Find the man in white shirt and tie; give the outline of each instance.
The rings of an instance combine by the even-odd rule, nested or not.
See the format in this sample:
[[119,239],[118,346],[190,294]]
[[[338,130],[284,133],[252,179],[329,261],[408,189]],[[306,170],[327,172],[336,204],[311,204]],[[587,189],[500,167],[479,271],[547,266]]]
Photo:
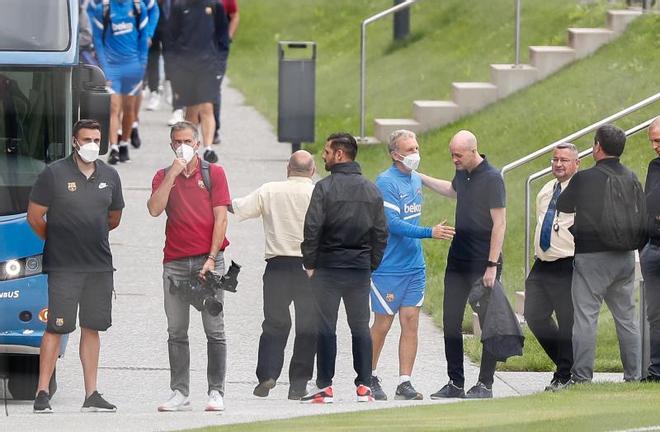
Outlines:
[[[537,220],[534,241],[536,259],[526,280],[524,316],[530,329],[550,358],[556,364],[556,371],[551,382],[545,391],[554,391],[562,389],[571,378],[571,369],[573,362],[572,342],[573,310],[571,291],[574,253],[575,249],[573,234],[568,230],[574,225],[574,214],[556,212],[556,205],[559,195],[568,185],[572,176],[577,172],[580,163],[576,147],[570,143],[562,143],[555,147],[551,161],[552,174],[555,178],[543,186],[536,198]],[[556,316],[556,321],[552,318],[553,311]]]

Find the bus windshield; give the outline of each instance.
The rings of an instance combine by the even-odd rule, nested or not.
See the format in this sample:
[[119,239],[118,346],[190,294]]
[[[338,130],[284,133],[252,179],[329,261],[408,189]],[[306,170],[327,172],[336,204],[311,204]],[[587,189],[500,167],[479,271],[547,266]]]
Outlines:
[[2,0],[0,10],[0,51],[66,51],[71,43],[71,32],[69,20],[68,0]]
[[66,148],[66,104],[65,85],[66,69],[34,69],[14,70],[0,69],[0,216],[24,213],[27,209],[29,194],[38,175],[47,163],[65,156]]

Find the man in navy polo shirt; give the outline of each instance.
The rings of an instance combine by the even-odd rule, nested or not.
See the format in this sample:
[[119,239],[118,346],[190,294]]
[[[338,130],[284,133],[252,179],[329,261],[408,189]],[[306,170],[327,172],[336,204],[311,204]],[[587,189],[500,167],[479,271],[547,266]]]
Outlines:
[[[491,288],[501,273],[501,253],[506,224],[505,215],[505,191],[503,179],[498,169],[488,163],[484,155],[478,153],[476,137],[470,131],[462,130],[453,137],[449,146],[456,173],[452,183],[420,174],[424,185],[445,196],[457,199],[455,228],[456,232],[450,247],[444,281],[443,320],[445,351],[448,367],[449,383],[437,392],[431,395],[431,399],[452,398],[491,398],[496,359],[486,351],[482,351],[481,366],[478,382],[465,394],[464,385],[462,321],[469,292],[476,281],[481,279],[484,286]],[[484,307],[478,320],[483,321]]]
[[96,389],[100,344],[99,331],[106,331],[111,325],[111,304],[114,271],[108,237],[108,232],[119,225],[124,204],[119,176],[115,170],[98,159],[101,137],[100,124],[93,120],[80,120],[73,126],[73,153],[69,157],[50,164],[41,172],[31,192],[27,215],[28,222],[39,237],[45,240],[43,269],[48,275],[48,320],[40,348],[40,375],[34,406],[34,413],[52,413],[48,390],[59,352],[61,335],[74,332],[76,323],[76,314],[80,304],[79,317],[81,330],[80,351],[86,395],[82,411],[116,411],[116,407],[103,399]]
[[[223,169],[218,165],[205,163],[197,154],[200,143],[196,126],[189,122],[180,122],[172,126],[170,136],[172,149],[176,156],[169,168],[159,170],[153,178],[151,196],[147,203],[150,214],[157,218],[164,210],[167,215],[163,268],[164,302],[168,325],[168,347],[171,377],[170,386],[173,393],[167,401],[157,408],[162,412],[190,410],[189,390],[190,374],[190,352],[187,332],[190,318],[190,303],[170,291],[170,277],[176,280],[190,280],[201,277],[211,270],[224,274],[224,262],[222,253],[229,243],[225,237],[227,226],[227,208],[231,203],[226,177]],[[205,309],[201,314],[207,341],[208,363],[207,367],[208,395],[207,411],[224,411],[223,402],[226,366],[226,345],[223,311],[214,317]],[[202,172],[205,168],[209,170],[210,182],[206,183]],[[216,292],[216,299],[223,303],[223,291]]]

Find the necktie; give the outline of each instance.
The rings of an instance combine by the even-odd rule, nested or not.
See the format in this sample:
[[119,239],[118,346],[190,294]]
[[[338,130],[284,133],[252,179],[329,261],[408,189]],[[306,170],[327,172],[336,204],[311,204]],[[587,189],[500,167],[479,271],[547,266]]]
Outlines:
[[540,235],[540,246],[543,251],[547,251],[550,246],[552,227],[556,212],[556,206],[557,200],[561,192],[561,187],[560,183],[556,183],[553,193],[552,197],[549,203],[548,208],[545,214],[542,225]]

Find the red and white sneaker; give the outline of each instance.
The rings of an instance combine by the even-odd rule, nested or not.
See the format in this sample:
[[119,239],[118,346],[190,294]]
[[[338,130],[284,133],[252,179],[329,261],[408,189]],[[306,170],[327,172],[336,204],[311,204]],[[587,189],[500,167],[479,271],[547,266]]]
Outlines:
[[314,386],[306,395],[301,398],[301,403],[322,404],[333,403],[333,391],[332,386],[328,386],[324,388],[320,389],[318,387]]
[[366,386],[361,384],[356,388],[357,402],[370,402],[374,401],[374,398],[372,392],[370,388]]

